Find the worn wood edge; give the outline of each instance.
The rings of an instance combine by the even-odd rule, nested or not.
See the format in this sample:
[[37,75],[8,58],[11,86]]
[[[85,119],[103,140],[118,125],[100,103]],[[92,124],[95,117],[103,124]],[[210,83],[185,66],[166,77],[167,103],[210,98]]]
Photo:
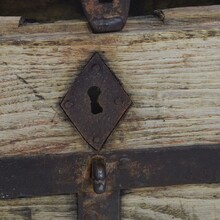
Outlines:
[[[184,219],[193,220],[218,220],[220,215],[220,184],[206,184],[202,185],[190,185],[161,187],[154,187],[131,190],[129,190],[122,192],[121,203],[121,214],[123,220],[133,219],[166,220],[174,219],[177,220],[186,220]],[[42,197],[30,198],[26,199],[0,200],[0,210],[1,214],[0,219],[9,220],[15,219],[20,220],[32,219],[36,220],[45,219],[50,219],[77,220],[77,199],[75,195],[60,195],[62,196]]]
[[[181,8],[167,9],[163,10],[165,17],[165,22],[163,22],[156,17],[150,16],[130,17],[123,31],[113,34],[118,36],[127,32],[144,30],[143,32],[157,31],[161,31],[169,29],[174,30],[180,30],[180,26],[187,28],[191,27],[199,29],[203,29],[206,25],[207,29],[211,28],[206,24],[212,22],[211,27],[219,28],[220,16],[220,5],[213,5],[215,6],[192,7]],[[86,21],[80,20],[69,20],[54,22],[55,23],[37,24],[39,23],[20,26],[19,28],[19,22],[22,17],[0,17],[0,39],[4,36],[9,36],[25,34],[32,34],[62,32],[74,32],[74,34],[84,34],[82,33],[92,34],[90,29]]]
[[[34,1],[20,0],[18,4],[16,0],[8,0],[1,3],[0,6],[0,14],[5,15],[22,15],[26,17],[31,19],[42,20],[49,20],[62,19],[60,18],[66,19],[70,19],[83,17],[83,13],[80,1],[78,0],[65,1],[53,0],[48,1],[42,0]],[[185,7],[195,5],[193,6],[211,5],[218,4],[218,0],[195,0],[187,1],[189,0],[176,1],[164,0],[160,1],[148,0],[141,0],[137,1],[133,0],[131,1],[130,14],[133,15],[142,15],[152,13],[154,9],[181,7]]]

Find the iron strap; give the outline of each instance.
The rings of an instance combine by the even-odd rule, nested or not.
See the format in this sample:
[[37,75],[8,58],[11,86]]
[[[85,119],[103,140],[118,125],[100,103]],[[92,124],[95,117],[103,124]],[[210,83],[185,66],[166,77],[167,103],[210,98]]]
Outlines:
[[105,161],[106,169],[106,188],[105,192],[111,192],[117,190],[151,186],[162,186],[182,184],[213,183],[220,182],[220,145],[205,146],[179,147],[137,150],[124,150],[105,153],[99,155],[94,153],[81,153],[57,155],[51,155],[27,157],[22,157],[0,158],[0,198],[4,199],[11,198],[65,194],[69,194],[81,192],[93,192],[93,181],[91,177],[91,167],[92,161],[96,158],[101,158]]

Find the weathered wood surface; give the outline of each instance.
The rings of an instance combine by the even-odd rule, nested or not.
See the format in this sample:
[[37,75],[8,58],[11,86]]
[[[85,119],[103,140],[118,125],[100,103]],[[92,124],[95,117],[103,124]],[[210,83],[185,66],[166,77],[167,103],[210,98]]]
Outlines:
[[[22,26],[18,28],[19,18],[0,18],[0,157],[9,156],[51,153],[61,153],[79,151],[89,151],[88,146],[69,122],[59,107],[59,103],[73,81],[94,51],[100,52],[110,67],[122,82],[126,90],[130,94],[134,104],[106,143],[105,150],[134,148],[144,148],[211,143],[216,144],[220,142],[220,6],[165,10],[166,19],[165,23],[151,17],[130,19],[125,29],[120,33],[96,35],[90,33],[85,22],[79,21],[58,22],[51,24]],[[123,197],[122,209],[123,219],[220,219],[220,185],[211,185],[207,186],[187,186],[138,190]],[[69,219],[76,218],[76,205],[74,196],[62,196],[42,198],[6,201],[1,201],[0,219]]]
[[[141,189],[125,193],[122,197],[122,211],[121,209],[122,220],[199,220],[220,220],[220,189],[219,185],[208,185],[198,186],[190,185],[188,186],[169,187]],[[8,202],[0,201],[0,219],[5,220],[43,220],[41,219],[50,220],[77,220],[77,212],[76,197],[72,195],[70,196],[57,196],[26,199],[16,199]]]
[[0,133],[0,156],[9,156],[23,154],[58,153],[78,151],[88,151],[89,147],[72,126],[59,106],[60,101],[69,88],[74,79],[81,70],[94,51],[99,51],[109,66],[123,83],[126,91],[130,94],[133,105],[105,145],[105,150],[135,148],[143,148],[210,143],[214,144],[220,142],[220,49],[220,5],[206,8],[166,10],[167,19],[165,24],[155,18],[141,18],[129,20],[124,32],[109,34],[94,35],[89,32],[85,23],[80,21],[62,22],[51,24],[16,27],[19,19],[1,18],[0,29]]

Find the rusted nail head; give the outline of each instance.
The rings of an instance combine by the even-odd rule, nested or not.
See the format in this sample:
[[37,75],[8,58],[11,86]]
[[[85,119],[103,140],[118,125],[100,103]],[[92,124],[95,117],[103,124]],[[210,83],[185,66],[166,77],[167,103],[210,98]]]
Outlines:
[[114,100],[114,102],[116,105],[120,105],[124,103],[123,102],[122,98],[118,97]]
[[94,137],[93,140],[94,143],[99,144],[100,142],[101,141],[99,137]]
[[121,158],[119,161],[119,167],[121,168],[125,168],[129,165],[131,160],[128,158]]
[[66,109],[69,109],[73,107],[73,103],[70,101],[66,101],[64,105]]
[[99,73],[101,69],[100,65],[98,64],[94,64],[92,67],[92,72],[95,73]]

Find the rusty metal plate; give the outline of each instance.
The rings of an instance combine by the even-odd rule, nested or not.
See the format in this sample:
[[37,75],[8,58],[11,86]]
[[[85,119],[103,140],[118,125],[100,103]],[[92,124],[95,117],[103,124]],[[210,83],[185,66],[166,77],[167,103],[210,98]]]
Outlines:
[[83,70],[75,80],[73,84],[62,101],[61,106],[71,121],[83,137],[88,143],[91,146],[96,150],[100,150],[119,121],[131,104],[130,98],[121,85],[121,84],[114,74],[106,65],[98,53],[95,53]]
[[130,6],[130,0],[81,0],[84,11],[87,18],[92,29],[94,33],[109,32],[118,31],[122,29],[126,23]]

